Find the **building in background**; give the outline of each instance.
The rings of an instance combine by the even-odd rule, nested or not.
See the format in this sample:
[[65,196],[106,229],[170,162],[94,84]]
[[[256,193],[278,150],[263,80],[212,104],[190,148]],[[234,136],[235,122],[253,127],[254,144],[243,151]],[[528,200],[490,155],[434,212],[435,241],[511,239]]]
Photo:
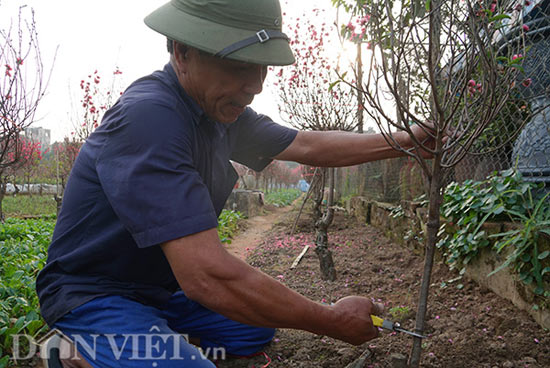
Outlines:
[[41,127],[29,127],[24,130],[25,136],[35,142],[39,142],[41,146],[42,151],[43,151],[49,148],[51,143],[51,133],[50,129],[46,129]]

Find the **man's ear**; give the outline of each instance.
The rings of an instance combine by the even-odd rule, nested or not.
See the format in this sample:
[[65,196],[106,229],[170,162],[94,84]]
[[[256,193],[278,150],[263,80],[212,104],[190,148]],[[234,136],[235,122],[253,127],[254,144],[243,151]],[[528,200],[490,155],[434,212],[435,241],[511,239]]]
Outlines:
[[175,45],[174,45],[176,50],[182,55],[183,59],[187,59],[188,54],[189,50],[189,47],[185,45],[174,41]]
[[174,50],[173,54],[177,69],[178,69],[178,73],[185,73],[187,68],[188,55],[189,51],[189,47],[185,45],[181,44],[176,41],[173,41],[173,50]]

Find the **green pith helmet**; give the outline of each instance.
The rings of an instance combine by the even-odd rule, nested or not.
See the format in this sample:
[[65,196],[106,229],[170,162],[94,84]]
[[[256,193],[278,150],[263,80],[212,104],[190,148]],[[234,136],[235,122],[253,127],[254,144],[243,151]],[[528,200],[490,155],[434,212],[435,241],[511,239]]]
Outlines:
[[149,27],[171,39],[220,57],[251,63],[265,65],[288,65],[294,63],[294,57],[290,48],[288,38],[281,30],[282,19],[280,6],[278,0],[172,0],[146,17],[144,21]]

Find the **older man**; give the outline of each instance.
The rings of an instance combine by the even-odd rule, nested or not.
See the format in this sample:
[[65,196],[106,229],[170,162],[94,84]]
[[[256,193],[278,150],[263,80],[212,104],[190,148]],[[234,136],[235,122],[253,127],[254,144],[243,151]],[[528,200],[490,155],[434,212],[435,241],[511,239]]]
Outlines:
[[[69,179],[46,265],[36,281],[43,316],[51,327],[59,329],[73,340],[86,360],[94,367],[213,367],[181,334],[194,338],[206,353],[223,348],[227,354],[246,355],[256,352],[273,337],[274,328],[294,328],[332,337],[358,345],[377,336],[369,315],[381,312],[367,297],[347,296],[331,306],[313,302],[230,254],[222,247],[216,231],[217,218],[237,178],[230,159],[260,171],[274,159],[291,160],[315,166],[343,166],[397,156],[381,136],[334,132],[300,132],[278,125],[247,107],[261,90],[269,65],[286,65],[295,62],[287,38],[281,31],[281,13],[278,0],[173,0],[145,18],[146,24],[169,39],[170,62],[163,69],[133,83],[106,114],[101,125],[89,138],[82,148]],[[405,134],[399,138],[404,146],[410,145],[409,138]],[[426,136],[419,130],[420,140]]]

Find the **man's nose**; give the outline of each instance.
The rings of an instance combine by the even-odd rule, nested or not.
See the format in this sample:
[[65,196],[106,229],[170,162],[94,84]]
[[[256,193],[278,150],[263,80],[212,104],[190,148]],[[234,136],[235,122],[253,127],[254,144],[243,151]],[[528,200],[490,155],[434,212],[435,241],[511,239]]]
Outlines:
[[245,92],[251,94],[255,95],[261,93],[263,88],[263,84],[265,80],[267,72],[267,66],[258,65],[253,68],[251,68],[247,74],[246,82],[245,87]]

